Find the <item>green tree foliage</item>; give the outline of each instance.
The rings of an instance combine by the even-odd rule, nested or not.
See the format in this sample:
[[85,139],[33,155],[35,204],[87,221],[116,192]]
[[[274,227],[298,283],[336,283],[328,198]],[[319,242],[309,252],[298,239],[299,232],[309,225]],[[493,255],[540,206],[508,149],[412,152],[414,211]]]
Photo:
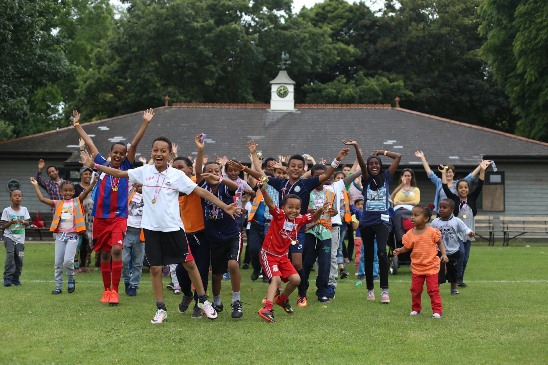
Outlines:
[[482,52],[489,61],[493,75],[509,97],[513,109],[520,118],[517,129],[518,134],[539,140],[548,141],[548,14],[548,2],[540,0],[517,0],[501,1],[485,0],[480,8],[480,12],[483,22],[480,31],[487,39],[482,48]]
[[47,1],[1,1],[0,6],[0,119],[6,121],[13,127],[12,132],[15,136],[19,136],[51,129],[55,127],[59,117],[56,107],[61,101],[59,89],[55,86],[56,81],[67,75],[68,65],[63,49],[63,39],[56,34],[58,24],[57,15],[63,10],[59,2]]

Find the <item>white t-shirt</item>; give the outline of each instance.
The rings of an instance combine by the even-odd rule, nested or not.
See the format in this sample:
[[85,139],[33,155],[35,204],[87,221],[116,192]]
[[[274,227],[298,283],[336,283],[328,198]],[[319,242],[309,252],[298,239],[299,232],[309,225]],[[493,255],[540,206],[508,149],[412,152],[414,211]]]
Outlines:
[[[333,208],[337,210],[338,214],[331,217],[332,224],[338,224],[338,225],[342,224],[341,213],[341,207],[344,213],[344,197],[342,191],[345,189],[344,180],[334,181],[331,185],[327,185],[325,186],[336,194],[333,205]],[[342,205],[340,204],[342,200]]]
[[74,215],[74,204],[72,200],[63,200],[59,224],[58,228],[59,232],[75,232]]
[[[26,220],[30,220],[30,215],[26,207],[20,206],[18,211],[13,210],[11,205],[3,210],[1,220],[7,222],[13,219]],[[25,226],[22,222],[18,224],[13,224],[8,227],[4,231],[3,235],[9,238],[17,243],[24,243],[25,239]]]
[[197,185],[181,171],[173,168],[169,165],[167,169],[160,173],[154,165],[145,165],[138,168],[128,170],[129,180],[133,183],[139,183],[143,185],[142,190],[142,195],[144,202],[144,206],[141,227],[145,229],[157,231],[168,232],[176,231],[184,227],[180,215],[178,199],[179,191],[188,195],[193,192]]
[[132,197],[130,193],[131,200],[128,203],[128,213],[127,226],[135,228],[141,228],[141,224],[143,212],[144,204],[142,194],[135,192]]

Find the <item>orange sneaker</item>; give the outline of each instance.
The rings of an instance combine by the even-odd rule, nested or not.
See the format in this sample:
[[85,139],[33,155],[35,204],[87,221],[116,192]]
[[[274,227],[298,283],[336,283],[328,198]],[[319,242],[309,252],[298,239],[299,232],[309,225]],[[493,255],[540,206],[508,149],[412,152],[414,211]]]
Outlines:
[[110,296],[109,303],[111,305],[115,305],[119,304],[119,295],[117,291],[113,290],[110,292]]
[[301,308],[303,308],[307,307],[307,298],[306,296],[302,296],[302,298],[299,294],[297,297],[297,306]]
[[105,290],[101,299],[100,300],[101,303],[109,303],[110,299],[111,292],[110,289],[105,289]]
[[272,323],[274,323],[275,322],[273,310],[268,311],[267,309],[263,307],[258,311],[258,315],[267,322]]
[[286,302],[281,301],[280,297],[278,296],[276,296],[275,300],[276,304],[282,307],[286,313],[291,315],[295,313],[290,304],[289,301],[284,301]]

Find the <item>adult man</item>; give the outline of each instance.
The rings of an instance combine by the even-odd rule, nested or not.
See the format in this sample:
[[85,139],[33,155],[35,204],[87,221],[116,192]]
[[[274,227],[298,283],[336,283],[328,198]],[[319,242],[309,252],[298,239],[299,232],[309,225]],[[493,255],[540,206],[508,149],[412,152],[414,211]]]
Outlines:
[[46,172],[50,179],[46,181],[42,179],[42,171],[45,166],[45,162],[42,158],[38,162],[38,170],[36,176],[36,180],[41,187],[46,190],[51,200],[64,200],[60,192],[60,186],[63,180],[59,176],[59,172],[56,167],[51,165],[47,167]]

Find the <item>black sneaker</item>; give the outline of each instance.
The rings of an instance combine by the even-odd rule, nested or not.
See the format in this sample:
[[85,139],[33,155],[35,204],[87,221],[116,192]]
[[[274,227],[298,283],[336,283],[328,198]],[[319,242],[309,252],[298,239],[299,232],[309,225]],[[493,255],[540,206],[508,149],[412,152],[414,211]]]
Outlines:
[[133,285],[130,285],[127,290],[126,292],[128,296],[136,296],[137,294],[137,287]]
[[178,307],[179,312],[181,313],[185,313],[188,309],[193,300],[193,296],[189,296],[183,295],[183,296],[182,300]]
[[62,289],[60,288],[55,288],[52,292],[53,295],[57,295],[62,293]]
[[67,288],[68,293],[73,293],[75,290],[75,282],[73,281],[69,282],[68,283],[68,290]]
[[233,303],[232,304],[232,315],[231,313],[232,318],[240,318],[243,316],[242,305],[241,301],[238,300]]
[[276,296],[275,301],[276,304],[283,308],[286,313],[291,315],[295,313],[290,304],[289,301],[284,301],[286,302],[281,301],[280,297],[278,296]]
[[349,272],[347,271],[343,268],[341,268],[340,271],[340,279],[344,279],[348,277],[349,276]]
[[128,290],[130,286],[130,283],[128,282],[124,282],[125,290],[125,292],[128,296],[129,295]]
[[467,287],[467,284],[463,282],[459,282],[457,285],[458,287],[465,288]]
[[191,315],[191,318],[198,319],[198,318],[202,318],[204,315],[202,309],[197,306],[195,306]]
[[222,303],[221,303],[218,305],[217,305],[213,303],[212,305],[216,312],[219,313],[223,311],[224,307]]
[[242,269],[249,269],[249,264],[248,263],[244,263],[242,266]]
[[259,277],[259,271],[254,270],[252,274],[251,275],[251,279],[252,281],[256,281]]
[[166,285],[166,288],[169,290],[173,291],[175,288],[174,284],[172,283],[170,283]]

